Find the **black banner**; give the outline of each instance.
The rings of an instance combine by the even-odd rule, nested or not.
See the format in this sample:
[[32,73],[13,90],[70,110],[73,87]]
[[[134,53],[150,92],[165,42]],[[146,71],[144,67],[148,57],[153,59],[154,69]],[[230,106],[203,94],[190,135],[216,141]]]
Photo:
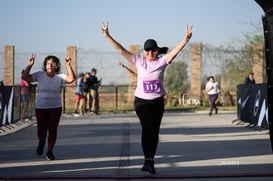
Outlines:
[[13,94],[14,88],[11,86],[0,86],[0,122],[1,120],[0,125],[5,125],[9,124],[13,122],[13,102],[14,92]]
[[242,121],[247,122],[256,126],[264,127],[268,127],[268,113],[267,92],[267,84],[256,84],[252,85],[248,84],[242,84],[237,86],[237,101],[238,99],[237,107],[238,119]]

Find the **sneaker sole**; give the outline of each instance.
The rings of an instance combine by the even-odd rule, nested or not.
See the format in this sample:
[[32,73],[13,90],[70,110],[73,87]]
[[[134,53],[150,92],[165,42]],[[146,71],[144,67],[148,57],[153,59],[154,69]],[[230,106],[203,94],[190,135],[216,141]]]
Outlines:
[[157,172],[151,168],[147,166],[143,166],[142,169],[142,171],[144,171],[148,172],[152,174],[155,174]]

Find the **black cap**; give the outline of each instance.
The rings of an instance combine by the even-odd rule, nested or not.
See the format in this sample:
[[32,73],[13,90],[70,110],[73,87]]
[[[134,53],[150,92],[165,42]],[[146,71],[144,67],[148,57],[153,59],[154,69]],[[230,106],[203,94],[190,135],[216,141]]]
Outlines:
[[158,49],[157,42],[156,41],[152,39],[149,39],[145,41],[144,46],[144,50],[149,49],[155,49],[153,50]]
[[144,50],[154,50],[158,49],[158,54],[166,54],[168,51],[168,47],[158,47],[157,42],[153,39],[149,39],[145,41],[144,46]]

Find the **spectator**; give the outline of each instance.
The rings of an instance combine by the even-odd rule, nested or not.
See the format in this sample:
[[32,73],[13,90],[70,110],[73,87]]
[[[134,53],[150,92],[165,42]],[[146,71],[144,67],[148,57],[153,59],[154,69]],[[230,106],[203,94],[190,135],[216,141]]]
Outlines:
[[[20,112],[21,110],[20,118],[23,120],[27,119],[26,118],[26,112],[28,104],[28,89],[29,85],[28,82],[22,79],[21,78],[20,85],[20,109],[21,107]],[[24,71],[23,69],[21,73],[23,76]]]
[[245,84],[255,84],[256,83],[254,77],[254,73],[252,72],[250,72],[248,76],[248,77],[245,78]]
[[92,82],[90,90],[90,96],[91,112],[96,113],[94,114],[99,114],[99,90],[98,92],[99,86],[101,86],[101,80],[98,80],[97,75],[96,77],[97,73],[97,70],[94,68],[92,68],[91,73],[91,80]]
[[85,111],[85,101],[86,103],[85,99],[84,90],[86,86],[84,80],[84,76],[86,76],[82,73],[80,73],[78,78],[77,80],[77,84],[75,94],[75,113],[80,113],[80,115],[83,115]]
[[86,101],[85,106],[86,111],[84,112],[91,112],[91,91],[92,81],[91,74],[90,72],[86,72],[85,74],[85,78],[84,81],[86,85],[85,92]]

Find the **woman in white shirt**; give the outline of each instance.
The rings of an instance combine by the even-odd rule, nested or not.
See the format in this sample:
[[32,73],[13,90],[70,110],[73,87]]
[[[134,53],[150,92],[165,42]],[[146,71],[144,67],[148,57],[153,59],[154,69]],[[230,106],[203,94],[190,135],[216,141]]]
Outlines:
[[28,82],[38,82],[38,94],[36,102],[35,109],[37,124],[37,132],[39,143],[36,152],[39,156],[43,154],[43,150],[47,140],[47,144],[48,146],[46,155],[48,160],[54,160],[53,148],[55,144],[57,136],[57,130],[59,123],[62,111],[62,105],[60,92],[62,83],[72,83],[75,79],[75,75],[72,69],[71,64],[71,58],[67,55],[65,59],[67,74],[60,73],[60,60],[56,56],[50,55],[45,58],[43,64],[43,70],[35,72],[30,75],[30,71],[35,61],[35,56],[33,53],[32,56],[29,58],[28,65],[22,75],[22,79]]
[[220,86],[219,86],[218,82],[216,82],[214,77],[212,76],[208,77],[207,80],[206,89],[205,89],[208,95],[210,107],[210,111],[209,114],[211,117],[213,110],[214,108],[215,110],[216,115],[218,113],[218,109],[216,103],[217,98],[218,100],[218,94],[220,90]]

